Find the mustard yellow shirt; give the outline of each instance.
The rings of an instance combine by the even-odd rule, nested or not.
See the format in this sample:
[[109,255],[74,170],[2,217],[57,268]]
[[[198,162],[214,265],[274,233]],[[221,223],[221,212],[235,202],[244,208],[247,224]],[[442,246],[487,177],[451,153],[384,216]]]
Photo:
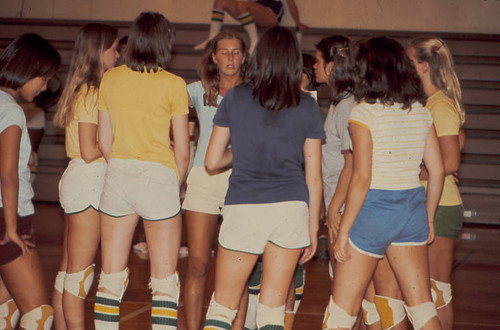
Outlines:
[[174,117],[188,114],[188,106],[186,85],[183,79],[160,68],[157,72],[143,73],[131,70],[125,64],[105,72],[99,91],[98,105],[99,111],[108,111],[110,118],[114,138],[110,158],[127,159],[134,159],[160,163],[178,172],[173,151],[170,147],[170,121]]
[[[445,95],[442,91],[438,91],[429,97],[426,106],[430,110],[437,133],[438,137],[454,135],[459,135],[460,125],[460,120],[459,115],[453,103],[452,99]],[[439,204],[443,206],[453,206],[462,204],[462,200],[459,191],[452,174],[445,177],[442,195]],[[423,182],[425,186],[428,182]]]
[[[89,123],[97,125],[98,123],[98,112],[97,107],[98,91],[92,87],[87,94],[87,87],[83,86],[79,92],[74,107],[74,118],[66,128],[66,135],[65,144],[67,156],[71,159],[81,159],[79,140],[79,123]],[[95,162],[106,162],[102,157],[95,160]]]

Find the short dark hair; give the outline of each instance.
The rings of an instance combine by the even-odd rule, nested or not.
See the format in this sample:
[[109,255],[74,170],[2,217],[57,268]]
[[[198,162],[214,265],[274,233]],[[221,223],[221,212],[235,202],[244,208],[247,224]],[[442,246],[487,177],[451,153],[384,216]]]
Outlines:
[[290,107],[296,106],[300,103],[301,93],[300,85],[302,73],[302,57],[299,45],[294,35],[289,29],[278,26],[270,28],[263,33],[257,45],[252,57],[252,74],[250,81],[253,85],[253,96],[258,98],[261,105],[268,110],[278,111]]
[[54,47],[39,35],[28,33],[20,36],[13,40],[6,48],[0,56],[0,86],[16,90],[24,85],[30,80],[37,77],[50,77],[56,73],[59,68],[61,61],[61,57]]
[[354,53],[355,53],[353,44],[348,37],[340,35],[333,35],[323,39],[316,45],[316,49],[321,53],[325,65],[331,62],[335,63],[329,77],[328,85],[331,87],[331,100],[336,106],[342,99],[347,97],[352,91],[354,83],[354,76],[353,72],[354,62]]
[[309,83],[306,87],[307,90],[317,90],[318,86],[316,79],[314,70],[314,66],[316,61],[314,57],[314,56],[311,55],[307,53],[302,53],[303,66],[303,70],[302,72],[306,75],[310,82]]
[[136,17],[130,29],[128,41],[124,51],[124,63],[130,68],[135,71],[145,72],[157,72],[159,68],[166,69],[170,58],[175,36],[174,26],[161,14],[156,12],[143,12]]
[[394,40],[386,37],[379,37],[370,39],[360,44],[356,58],[356,67],[357,75],[354,95],[357,101],[363,100],[368,103],[385,103],[389,104],[398,103],[402,103],[404,109],[411,109],[411,104],[418,101],[424,106],[427,98],[424,92],[422,84],[412,63],[401,44]]

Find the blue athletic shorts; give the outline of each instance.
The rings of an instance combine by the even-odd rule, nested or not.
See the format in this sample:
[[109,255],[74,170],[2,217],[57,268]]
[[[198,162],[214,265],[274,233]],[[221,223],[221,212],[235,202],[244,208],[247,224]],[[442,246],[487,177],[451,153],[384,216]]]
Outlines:
[[364,203],[349,233],[350,243],[360,252],[378,258],[382,258],[390,244],[400,245],[425,245],[428,238],[429,229],[426,208],[426,195],[424,187],[419,187],[414,189],[402,190],[386,190],[370,189],[367,195]]

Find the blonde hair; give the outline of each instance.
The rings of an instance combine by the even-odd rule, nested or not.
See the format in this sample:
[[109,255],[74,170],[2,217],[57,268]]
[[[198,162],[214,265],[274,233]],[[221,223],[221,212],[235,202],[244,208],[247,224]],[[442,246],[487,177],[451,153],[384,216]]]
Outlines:
[[87,94],[92,90],[97,90],[104,72],[103,53],[112,46],[118,35],[118,30],[108,25],[97,23],[91,23],[83,26],[80,30],[74,45],[73,53],[65,86],[54,117],[54,123],[58,126],[63,128],[69,125],[74,117],[74,109],[79,93],[83,88],[87,88]]
[[462,99],[462,94],[459,80],[455,72],[454,63],[451,53],[445,42],[439,38],[415,38],[410,43],[410,47],[414,48],[415,52],[414,55],[419,63],[428,62],[430,69],[430,76],[432,83],[446,95],[451,98],[459,116],[461,125],[465,124],[465,111]]

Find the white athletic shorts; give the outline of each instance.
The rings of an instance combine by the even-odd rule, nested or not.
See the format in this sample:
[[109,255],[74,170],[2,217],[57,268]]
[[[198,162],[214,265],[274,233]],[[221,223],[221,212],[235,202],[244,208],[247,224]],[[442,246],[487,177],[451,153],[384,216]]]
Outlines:
[[99,203],[104,183],[104,179],[107,165],[105,162],[97,162],[87,163],[81,159],[72,159],[69,163],[59,182],[59,200],[66,214],[80,213],[90,207],[99,210]]
[[218,215],[222,213],[225,197],[228,187],[228,180],[232,170],[228,170],[218,174],[210,175],[206,172],[205,168],[200,166],[194,166],[190,171],[187,180],[187,188],[185,198],[182,207],[183,209],[198,212]]
[[223,220],[219,235],[219,244],[225,249],[254,254],[262,254],[267,243],[270,242],[278,246],[289,249],[297,249],[304,248],[310,245],[308,207],[306,203],[302,201],[287,201],[283,202],[260,204],[243,204],[225,205],[223,213]]
[[108,215],[115,217],[119,217],[131,214],[137,214],[145,220],[164,220],[175,216],[180,212],[179,183],[175,170],[169,168],[160,163],[144,161],[132,159],[110,159],[108,165],[105,178],[105,182],[100,202],[100,211]]

